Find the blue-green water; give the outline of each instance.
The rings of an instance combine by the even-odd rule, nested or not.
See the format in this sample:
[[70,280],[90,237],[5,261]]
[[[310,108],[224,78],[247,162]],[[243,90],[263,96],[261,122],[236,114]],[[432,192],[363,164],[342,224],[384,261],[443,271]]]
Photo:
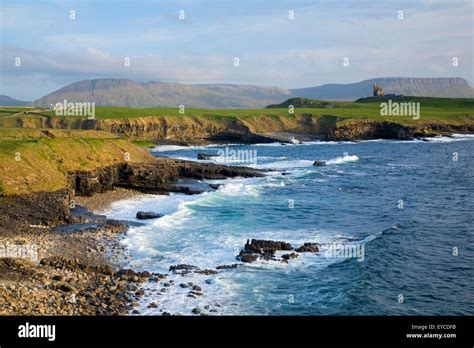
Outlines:
[[[193,308],[199,307],[203,313],[218,314],[295,315],[399,315],[474,314],[474,172],[474,137],[459,137],[451,139],[443,138],[428,142],[371,141],[356,143],[315,143],[283,146],[276,144],[246,146],[230,145],[232,149],[257,150],[257,167],[276,170],[263,178],[237,179],[211,182],[224,184],[219,190],[194,196],[171,195],[128,200],[115,203],[108,213],[112,218],[133,219],[137,210],[157,211],[168,215],[163,218],[146,222],[146,226],[131,228],[123,242],[130,252],[130,267],[165,273],[171,264],[186,263],[212,269],[219,265],[236,263],[235,257],[248,239],[252,238],[288,241],[297,246],[306,242],[363,246],[363,259],[337,257],[323,250],[317,254],[304,253],[287,264],[273,261],[262,261],[212,275],[170,276],[175,282],[162,293],[163,282],[145,285],[146,295],[142,302],[141,314],[160,314],[164,312],[190,314]],[[195,159],[198,152],[211,152],[219,148],[194,148],[162,147],[156,149],[155,155]],[[196,298],[187,297],[189,289],[183,289],[177,284],[190,281],[202,287],[204,295]],[[316,167],[311,164],[316,160],[331,160],[328,166]],[[158,308],[146,308],[150,302],[155,302]]]

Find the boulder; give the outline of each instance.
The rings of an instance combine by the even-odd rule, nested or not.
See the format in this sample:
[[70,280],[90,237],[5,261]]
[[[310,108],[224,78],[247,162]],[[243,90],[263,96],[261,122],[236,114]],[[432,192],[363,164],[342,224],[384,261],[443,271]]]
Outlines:
[[216,267],[217,270],[228,269],[234,269],[238,267],[238,264],[231,264],[227,265],[221,265]]
[[209,160],[213,157],[217,157],[220,155],[214,154],[202,153],[198,153],[197,155],[197,159],[200,160]]
[[56,285],[56,289],[60,290],[64,292],[78,293],[78,290],[72,285],[66,282],[62,282]]
[[305,243],[303,244],[305,245],[301,246],[294,251],[298,252],[318,252],[319,250],[319,244],[315,243]]
[[152,212],[139,211],[136,215],[136,218],[140,220],[153,219],[160,218],[164,216],[161,214],[156,213]]
[[251,263],[255,261],[259,258],[259,254],[253,253],[244,253],[242,250],[237,257],[237,258],[239,261],[247,263]]
[[178,274],[185,275],[191,273],[201,274],[208,275],[215,274],[218,272],[217,271],[210,269],[202,269],[197,266],[193,265],[185,264],[177,264],[179,265],[174,265],[170,266],[169,271],[175,273],[173,274]]
[[292,248],[291,244],[282,241],[260,240],[252,239],[251,241],[247,240],[244,248],[237,257],[237,260],[250,263],[255,261],[259,258],[266,260],[274,260],[275,252],[281,250],[291,250]]
[[291,254],[286,254],[282,255],[282,259],[286,261],[288,260],[297,258],[299,255],[296,253],[289,253]]

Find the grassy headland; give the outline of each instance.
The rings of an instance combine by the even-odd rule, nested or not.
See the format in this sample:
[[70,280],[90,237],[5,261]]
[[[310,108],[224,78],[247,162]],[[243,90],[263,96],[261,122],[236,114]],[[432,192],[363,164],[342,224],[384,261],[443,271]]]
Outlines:
[[[260,141],[273,133],[283,132],[316,135],[323,139],[346,140],[380,138],[409,138],[415,136],[429,136],[454,132],[474,132],[474,99],[461,99],[405,97],[395,99],[399,102],[420,102],[420,118],[416,120],[411,116],[380,116],[380,104],[385,98],[367,98],[352,102],[337,102],[298,98],[264,109],[243,110],[239,109],[210,110],[198,109],[186,109],[184,114],[180,114],[179,109],[153,108],[97,107],[95,119],[89,120],[85,117],[69,116],[57,117],[53,111],[29,107],[0,107],[0,194],[16,194],[43,190],[50,191],[64,187],[67,179],[66,173],[81,170],[90,170],[124,161],[124,154],[128,153],[131,161],[144,162],[151,156],[139,147],[148,146],[155,142],[170,142],[197,143],[219,141]],[[288,112],[290,104],[295,107],[293,114]]]
[[[276,119],[286,118],[291,119],[303,115],[319,116],[328,115],[340,118],[383,120],[403,123],[411,120],[411,116],[393,116],[389,117],[380,115],[380,103],[387,100],[383,98],[368,98],[360,99],[355,102],[349,102],[327,101],[303,98],[292,98],[280,104],[272,105],[265,109],[186,109],[183,115],[178,108],[140,108],[118,107],[96,107],[95,120],[133,119],[154,117],[172,119],[198,118],[204,120],[220,122],[228,122],[235,119],[246,121],[252,121],[257,118]],[[419,102],[421,107],[421,114],[420,121],[441,120],[448,121],[463,120],[474,117],[474,99],[462,98],[401,97],[396,99],[397,102]],[[46,117],[69,120],[85,119],[85,118],[66,116],[55,116],[55,111],[28,107],[0,107],[0,123],[4,128],[11,120],[21,118],[25,120],[37,117]],[[295,109],[294,115],[288,112],[288,105],[293,105]],[[73,128],[78,126],[77,122],[66,122]]]
[[110,133],[95,131],[72,131],[50,130],[46,131],[18,129],[0,129],[0,195],[19,194],[42,191],[52,192],[67,187],[67,172],[92,170],[109,165],[125,162],[125,155],[130,162],[144,162],[151,158],[149,153],[131,143],[126,139],[121,139]]

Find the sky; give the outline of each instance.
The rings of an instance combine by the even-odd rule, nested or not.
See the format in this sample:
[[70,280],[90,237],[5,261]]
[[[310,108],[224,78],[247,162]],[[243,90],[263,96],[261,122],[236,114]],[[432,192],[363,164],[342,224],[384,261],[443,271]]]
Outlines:
[[463,77],[472,85],[474,81],[473,60],[474,17],[473,0],[412,0],[408,1],[324,0],[217,0],[213,1],[91,0],[62,1],[44,0],[0,0],[1,61],[0,80],[0,93],[22,100],[33,100],[76,81],[98,78],[123,78],[141,81],[164,81],[196,84],[203,83],[224,83],[251,84],[295,88],[315,86],[327,83],[350,83],[377,77]]

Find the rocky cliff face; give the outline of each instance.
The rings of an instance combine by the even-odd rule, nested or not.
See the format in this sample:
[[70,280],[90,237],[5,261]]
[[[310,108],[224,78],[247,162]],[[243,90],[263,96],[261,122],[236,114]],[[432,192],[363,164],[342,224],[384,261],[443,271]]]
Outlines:
[[388,121],[364,119],[345,119],[338,116],[301,114],[290,117],[286,116],[268,116],[264,114],[256,117],[229,117],[215,118],[184,116],[180,117],[148,117],[119,119],[91,120],[75,118],[45,117],[36,117],[7,118],[0,121],[0,126],[9,128],[13,127],[60,130],[75,129],[102,131],[132,140],[147,140],[159,143],[180,143],[184,144],[223,143],[239,142],[244,143],[259,143],[278,141],[269,134],[273,133],[284,132],[316,136],[325,140],[391,139],[407,139],[415,137],[432,136],[440,132],[451,133],[470,133],[474,132],[472,120],[466,119],[464,123],[457,121],[432,121],[420,122],[415,125],[405,125],[401,123]]
[[141,163],[123,163],[107,166],[90,171],[86,171],[70,172],[68,178],[69,188],[74,191],[76,195],[87,196],[113,189],[115,187],[122,187],[147,192],[161,193],[174,192],[180,192],[189,193],[190,191],[183,187],[178,186],[178,181],[180,178],[207,179],[223,179],[233,177],[250,177],[263,176],[262,172],[250,168],[240,167],[234,167],[204,163],[199,163],[187,161],[164,158],[157,158],[149,162]]
[[121,163],[96,169],[91,171],[86,171],[70,172],[68,177],[69,187],[75,191],[76,195],[85,196],[90,196],[94,194],[114,189],[116,187],[125,187],[143,191],[166,192],[171,184],[177,181],[179,177],[177,169],[173,162],[164,159],[145,163]]
[[263,115],[256,117],[224,117],[220,118],[184,116],[180,117],[145,117],[135,118],[90,120],[73,117],[50,117],[39,115],[0,119],[0,127],[10,128],[51,129],[56,129],[60,130],[69,129],[100,130],[133,140],[147,140],[159,142],[174,142],[192,144],[211,142],[229,142],[236,141],[246,143],[266,142],[275,141],[262,135],[263,133],[278,132],[292,132],[304,134],[326,134],[328,126],[336,122],[337,118],[332,116],[303,115],[291,117],[269,116]]
[[221,119],[213,119],[202,117],[182,117],[178,118],[166,117],[150,117],[115,120],[99,120],[88,125],[94,129],[107,131],[118,135],[137,140],[170,141],[188,143],[219,142],[228,142],[237,141],[245,143],[270,142],[275,141],[261,134],[275,132],[293,132],[303,134],[326,135],[329,127],[337,121],[338,117],[307,115],[302,114],[292,117],[283,117],[262,115],[254,118],[247,117],[243,118],[233,117],[228,117]]
[[428,137],[443,133],[474,133],[474,124],[467,125],[463,124],[449,124],[441,122],[437,122],[423,123],[415,125],[403,125],[398,123],[385,121],[363,120],[348,120],[337,123],[330,131],[329,138],[333,140],[343,141],[348,140],[392,139],[405,140],[412,139],[418,137]]
[[64,187],[58,190],[50,191],[28,192],[30,193],[0,196],[0,227],[17,226],[21,225],[26,228],[30,224],[45,226],[51,226],[61,223],[69,223],[72,219],[70,209],[73,205],[75,196],[88,196],[114,189],[116,187],[122,187],[140,191],[161,194],[171,192],[177,192],[189,194],[199,193],[188,188],[178,185],[178,179],[183,178],[206,179],[223,179],[231,177],[249,177],[264,176],[262,172],[254,169],[242,167],[234,167],[204,163],[200,163],[164,158],[157,158],[147,162],[121,163],[108,165],[85,171],[68,171],[67,176],[67,182]]

